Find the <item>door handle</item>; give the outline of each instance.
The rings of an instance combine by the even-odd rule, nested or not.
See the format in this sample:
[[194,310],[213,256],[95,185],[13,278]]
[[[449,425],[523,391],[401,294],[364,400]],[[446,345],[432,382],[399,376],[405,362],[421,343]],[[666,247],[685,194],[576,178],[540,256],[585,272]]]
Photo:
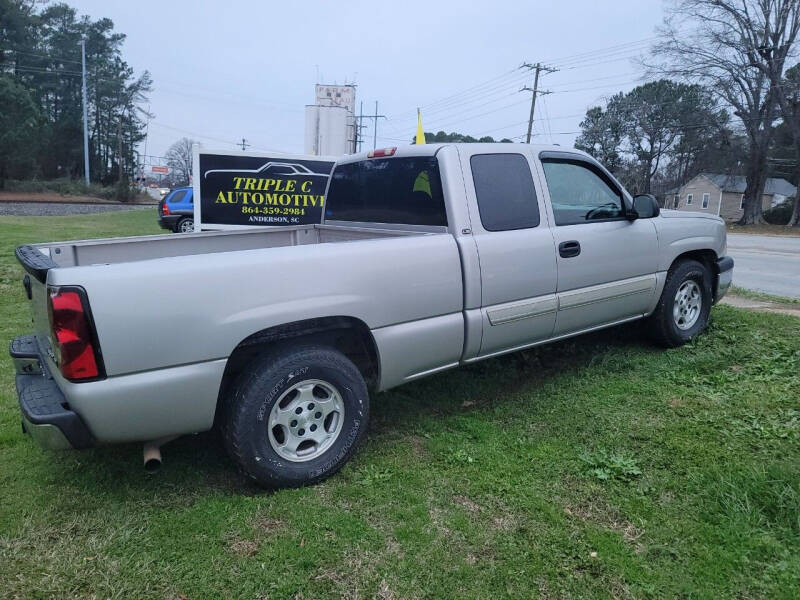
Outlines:
[[570,241],[561,242],[558,247],[560,256],[564,258],[574,257],[580,255],[581,249],[579,242],[575,240]]

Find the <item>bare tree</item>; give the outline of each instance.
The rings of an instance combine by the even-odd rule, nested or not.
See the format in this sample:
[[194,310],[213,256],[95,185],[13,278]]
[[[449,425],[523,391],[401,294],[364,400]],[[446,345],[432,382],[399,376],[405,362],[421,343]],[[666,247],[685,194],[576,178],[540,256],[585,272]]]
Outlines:
[[[785,98],[782,102],[781,110],[785,121],[792,134],[795,160],[795,182],[800,188],[800,62],[787,71],[782,90]],[[793,210],[786,226],[800,226],[800,192],[795,192]]]
[[[796,163],[796,181],[800,183],[800,79],[797,72],[785,73],[787,59],[793,55],[794,45],[800,32],[800,3],[796,0],[760,0],[758,6],[760,13],[753,16],[746,13],[734,12],[730,15],[736,22],[743,36],[747,35],[748,54],[753,65],[768,77],[783,119],[792,135]],[[797,225],[800,218],[800,195],[796,194],[793,211],[788,226]],[[761,28],[764,37],[752,37],[752,28],[746,27],[752,18],[765,23]]]
[[[748,149],[745,170],[747,184],[744,196],[744,212],[740,224],[763,223],[761,200],[767,177],[767,154],[774,130],[773,124],[777,116],[779,98],[770,74],[771,70],[779,70],[783,76],[783,63],[797,36],[797,0],[674,0],[660,34],[661,39],[654,49],[664,59],[664,63],[657,66],[658,70],[690,80],[704,83],[732,107],[735,115],[740,119],[748,141]],[[784,53],[779,66],[776,60],[774,48],[781,48]]]
[[190,176],[192,172],[192,163],[193,159],[192,150],[192,145],[196,142],[188,138],[184,137],[172,144],[165,154],[167,164],[173,171],[182,184],[188,184]]

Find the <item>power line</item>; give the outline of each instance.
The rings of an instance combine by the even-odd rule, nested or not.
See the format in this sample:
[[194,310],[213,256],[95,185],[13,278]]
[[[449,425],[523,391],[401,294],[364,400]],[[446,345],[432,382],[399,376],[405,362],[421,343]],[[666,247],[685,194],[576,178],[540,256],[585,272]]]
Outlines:
[[601,54],[614,53],[624,49],[630,50],[632,46],[639,46],[644,44],[648,44],[658,39],[658,36],[651,37],[614,45],[594,50],[549,60],[550,64],[563,66],[567,63],[589,57],[596,57]]
[[549,138],[549,139],[552,144],[552,130],[550,122],[549,113],[547,106],[546,98],[542,97],[542,104],[545,116],[545,123]]
[[62,62],[68,62],[75,63],[80,65],[81,61],[79,60],[63,58],[64,57],[57,57],[52,55],[38,54],[25,51],[19,50],[12,48],[7,49],[7,50],[16,54],[19,54],[36,57],[45,58]]
[[81,71],[69,71],[61,69],[57,70],[53,69],[49,69],[42,67],[14,67],[14,72],[29,72],[35,74],[51,74],[71,76],[76,76],[81,77]]

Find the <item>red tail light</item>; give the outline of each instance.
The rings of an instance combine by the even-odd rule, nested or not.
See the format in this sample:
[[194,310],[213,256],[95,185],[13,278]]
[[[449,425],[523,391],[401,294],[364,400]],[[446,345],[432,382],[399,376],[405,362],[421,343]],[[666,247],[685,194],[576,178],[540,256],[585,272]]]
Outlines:
[[171,214],[168,205],[166,201],[162,201],[162,215],[166,216]]
[[52,341],[55,361],[64,377],[72,381],[95,379],[102,375],[102,363],[85,292],[81,287],[48,287],[49,303],[48,307],[52,336]]

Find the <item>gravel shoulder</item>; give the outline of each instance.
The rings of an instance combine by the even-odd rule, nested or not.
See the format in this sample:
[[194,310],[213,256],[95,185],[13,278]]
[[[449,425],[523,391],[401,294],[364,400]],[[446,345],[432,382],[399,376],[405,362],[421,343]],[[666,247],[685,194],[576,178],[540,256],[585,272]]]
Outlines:
[[[93,196],[73,195],[64,195],[54,192],[32,192],[0,191],[0,204],[8,202],[15,203],[54,203],[81,204],[120,205],[117,201]],[[149,193],[145,195],[139,195],[136,200],[125,204],[155,204],[159,199]]]
[[112,204],[90,203],[73,203],[61,202],[57,203],[41,202],[9,202],[1,201],[0,206],[0,216],[61,216],[139,210],[152,210],[155,206],[144,204]]

